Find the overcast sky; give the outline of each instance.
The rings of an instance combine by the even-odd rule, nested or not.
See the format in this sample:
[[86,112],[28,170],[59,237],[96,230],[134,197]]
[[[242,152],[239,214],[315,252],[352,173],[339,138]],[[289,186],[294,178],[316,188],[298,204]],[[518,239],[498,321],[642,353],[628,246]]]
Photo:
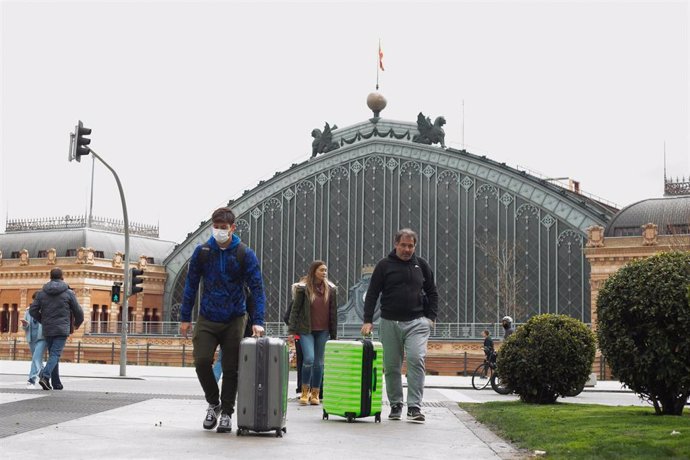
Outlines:
[[[180,242],[217,208],[264,180],[311,156],[311,131],[327,122],[344,127],[370,118],[365,96],[375,89],[377,45],[381,39],[385,69],[380,75],[380,91],[389,101],[381,117],[414,122],[419,111],[432,118],[446,116],[446,143],[496,160],[550,177],[570,177],[581,182],[581,189],[622,206],[663,194],[664,142],[668,175],[690,176],[689,117],[689,13],[687,1],[621,2],[375,2],[204,2],[126,1],[120,2],[2,1],[2,56],[0,232],[5,230],[5,219],[82,215],[88,211],[91,159],[68,163],[69,133],[80,118],[93,131],[91,147],[117,171],[126,193],[130,221],[160,225],[160,238]],[[119,195],[112,174],[96,162],[93,215],[122,219]]]

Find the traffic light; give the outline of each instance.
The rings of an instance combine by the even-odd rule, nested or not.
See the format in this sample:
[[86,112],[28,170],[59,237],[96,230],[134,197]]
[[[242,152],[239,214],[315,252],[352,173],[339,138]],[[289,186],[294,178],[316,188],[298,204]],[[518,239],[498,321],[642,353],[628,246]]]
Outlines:
[[143,283],[143,278],[141,277],[144,273],[144,269],[131,268],[131,284],[130,295],[133,295],[143,291],[143,286],[137,286]]
[[113,303],[118,303],[120,302],[121,290],[121,284],[123,284],[119,282],[115,282],[112,287],[111,290],[111,299]]
[[91,135],[91,129],[84,127],[81,119],[75,129],[76,140],[75,141],[75,158],[79,163],[81,156],[90,154],[90,150],[88,146],[90,144],[91,140],[83,136]]

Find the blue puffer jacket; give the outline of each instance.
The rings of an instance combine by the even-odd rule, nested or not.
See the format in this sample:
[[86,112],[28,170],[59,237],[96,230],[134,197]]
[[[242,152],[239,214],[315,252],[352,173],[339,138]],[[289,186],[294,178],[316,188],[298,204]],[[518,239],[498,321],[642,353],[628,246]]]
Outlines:
[[212,236],[207,242],[210,249],[206,264],[200,263],[199,256],[202,245],[197,246],[190,259],[182,303],[180,310],[180,320],[184,322],[190,322],[201,278],[205,279],[199,314],[208,320],[216,322],[227,322],[246,313],[246,301],[243,286],[246,282],[256,303],[256,309],[252,321],[254,325],[264,326],[265,297],[259,263],[254,251],[247,247],[244,257],[245,273],[240,273],[240,265],[236,255],[240,239],[237,235],[233,235],[230,246],[223,251]]

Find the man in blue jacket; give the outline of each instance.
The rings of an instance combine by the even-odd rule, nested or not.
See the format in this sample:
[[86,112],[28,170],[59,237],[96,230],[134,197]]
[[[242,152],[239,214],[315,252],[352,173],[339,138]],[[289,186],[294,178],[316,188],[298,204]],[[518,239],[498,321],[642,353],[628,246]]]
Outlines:
[[[191,327],[192,310],[196,300],[200,279],[204,280],[198,317],[193,333],[194,360],[197,375],[209,405],[203,425],[204,429],[210,430],[217,426],[217,432],[230,432],[238,382],[239,344],[244,335],[247,318],[246,300],[244,286],[248,286],[255,303],[255,311],[251,321],[254,336],[262,336],[264,331],[265,297],[259,263],[254,252],[241,243],[240,238],[235,234],[235,215],[230,208],[222,207],[212,213],[212,235],[206,244],[198,246],[190,258],[180,315],[180,332],[186,338]],[[215,351],[219,344],[222,352],[221,362],[223,374],[222,387],[220,391],[212,369]],[[243,251],[243,261],[238,260],[239,250]]]
[[389,419],[400,420],[402,415],[403,397],[402,376],[401,372],[403,356],[406,356],[408,393],[407,398],[407,421],[415,423],[424,423],[425,417],[420,410],[423,397],[427,344],[430,333],[437,316],[438,295],[432,270],[424,259],[415,255],[415,249],[417,242],[417,233],[408,228],[398,230],[395,236],[395,248],[388,256],[378,262],[373,272],[365,298],[364,321],[361,331],[365,336],[373,331],[373,314],[379,295],[381,304],[380,336],[384,352],[384,371],[387,394],[391,408]]
[[43,334],[49,354],[48,361],[39,376],[39,383],[44,390],[52,389],[50,382],[51,374],[58,363],[68,337],[70,333],[72,318],[74,318],[74,328],[78,329],[85,319],[82,308],[79,304],[74,293],[63,279],[63,273],[61,269],[56,267],[50,271],[50,281],[43,286],[36,296],[30,307],[29,312],[31,316],[41,323]]

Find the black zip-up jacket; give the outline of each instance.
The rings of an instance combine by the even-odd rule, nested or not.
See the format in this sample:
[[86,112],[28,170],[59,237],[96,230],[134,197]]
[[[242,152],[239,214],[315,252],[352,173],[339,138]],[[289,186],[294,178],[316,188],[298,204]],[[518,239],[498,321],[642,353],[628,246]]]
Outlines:
[[413,254],[409,261],[404,261],[397,257],[394,249],[387,257],[378,262],[372,275],[365,299],[364,312],[364,323],[372,323],[374,311],[379,295],[381,295],[381,318],[398,321],[409,321],[424,316],[435,322],[437,316],[438,302],[438,296],[433,273],[427,262],[423,259]]

